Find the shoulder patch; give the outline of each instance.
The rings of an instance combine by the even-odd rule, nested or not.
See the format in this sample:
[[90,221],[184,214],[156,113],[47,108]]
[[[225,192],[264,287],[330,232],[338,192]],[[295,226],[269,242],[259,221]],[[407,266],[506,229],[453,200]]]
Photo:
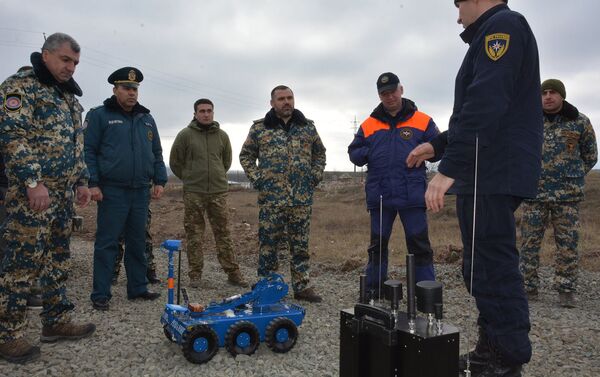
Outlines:
[[505,33],[494,33],[496,34],[485,35],[485,45],[484,47],[487,55],[491,60],[496,61],[500,59],[507,51],[509,47],[510,35]]
[[22,95],[18,93],[10,93],[5,96],[4,101],[4,109],[8,112],[14,112],[19,111],[22,107]]

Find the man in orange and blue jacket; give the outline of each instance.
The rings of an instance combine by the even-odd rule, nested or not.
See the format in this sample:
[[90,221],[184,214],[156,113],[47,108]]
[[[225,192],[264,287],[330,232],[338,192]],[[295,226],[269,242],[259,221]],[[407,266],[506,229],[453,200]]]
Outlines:
[[405,162],[409,152],[418,145],[429,141],[439,134],[439,130],[431,117],[419,111],[413,101],[402,97],[404,91],[395,73],[388,72],[380,75],[377,81],[377,88],[381,102],[361,125],[348,149],[350,160],[356,165],[361,166],[368,165],[367,181],[365,186],[367,206],[371,219],[371,240],[368,249],[369,259],[365,270],[367,277],[367,290],[371,298],[378,298],[381,292],[380,284],[387,279],[388,255],[388,244],[395,218],[399,215],[404,229],[407,248],[408,252],[415,255],[417,281],[434,280],[433,255],[429,239],[424,195],[427,184],[425,165],[409,169]]

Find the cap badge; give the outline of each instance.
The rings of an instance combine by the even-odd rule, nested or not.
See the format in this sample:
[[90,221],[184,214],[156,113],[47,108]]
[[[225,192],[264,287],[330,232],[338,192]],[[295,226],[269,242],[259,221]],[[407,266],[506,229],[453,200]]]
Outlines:
[[131,81],[136,81],[136,74],[134,70],[133,69],[128,72],[128,80]]
[[387,76],[383,76],[380,81],[382,84],[386,84],[389,80],[389,77]]

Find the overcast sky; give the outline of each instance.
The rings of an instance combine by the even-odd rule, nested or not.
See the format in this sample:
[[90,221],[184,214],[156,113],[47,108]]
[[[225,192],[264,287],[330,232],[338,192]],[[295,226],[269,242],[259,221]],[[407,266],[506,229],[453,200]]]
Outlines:
[[[433,117],[441,130],[446,129],[451,112],[455,76],[468,46],[458,37],[463,27],[456,23],[457,11],[452,0],[320,0],[291,0],[113,1],[0,1],[0,80],[4,79],[29,62],[29,54],[40,49],[44,35],[59,31],[72,35],[82,46],[81,60],[74,77],[85,93],[80,100],[86,110],[99,104],[113,93],[105,78],[117,68],[131,65],[140,69],[146,77],[140,88],[139,102],[149,108],[158,123],[166,162],[174,136],[192,120],[194,100],[204,96],[215,102],[215,118],[231,138],[234,155],[233,169],[240,169],[238,154],[252,121],[263,117],[269,109],[269,91],[278,84],[288,85],[294,90],[297,108],[314,121],[327,149],[327,170],[347,171],[353,169],[346,152],[354,131],[353,120],[363,121],[378,103],[375,81],[380,73],[390,71],[397,73],[405,89],[405,97],[414,100],[420,109]],[[567,100],[592,119],[596,133],[600,134],[600,53],[598,46],[600,3],[596,0],[510,0],[509,5],[526,16],[537,38],[540,54],[542,78],[559,78],[566,84]]]

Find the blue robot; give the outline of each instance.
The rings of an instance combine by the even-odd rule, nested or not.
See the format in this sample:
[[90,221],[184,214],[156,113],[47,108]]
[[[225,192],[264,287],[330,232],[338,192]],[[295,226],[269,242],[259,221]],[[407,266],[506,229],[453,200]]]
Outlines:
[[179,288],[176,305],[175,303],[174,254],[180,251],[181,240],[167,240],[161,245],[169,256],[168,281],[168,301],[161,319],[166,338],[180,345],[187,360],[193,363],[201,364],[209,361],[218,351],[219,347],[225,347],[231,355],[253,355],[261,342],[265,342],[272,351],[280,353],[288,352],[296,343],[298,336],[298,329],[305,315],[305,309],[301,306],[283,301],[288,292],[288,287],[281,275],[273,274],[257,282],[250,292],[229,297],[218,303],[213,301],[207,306],[189,302],[185,288],[181,289],[185,305],[179,305]]

